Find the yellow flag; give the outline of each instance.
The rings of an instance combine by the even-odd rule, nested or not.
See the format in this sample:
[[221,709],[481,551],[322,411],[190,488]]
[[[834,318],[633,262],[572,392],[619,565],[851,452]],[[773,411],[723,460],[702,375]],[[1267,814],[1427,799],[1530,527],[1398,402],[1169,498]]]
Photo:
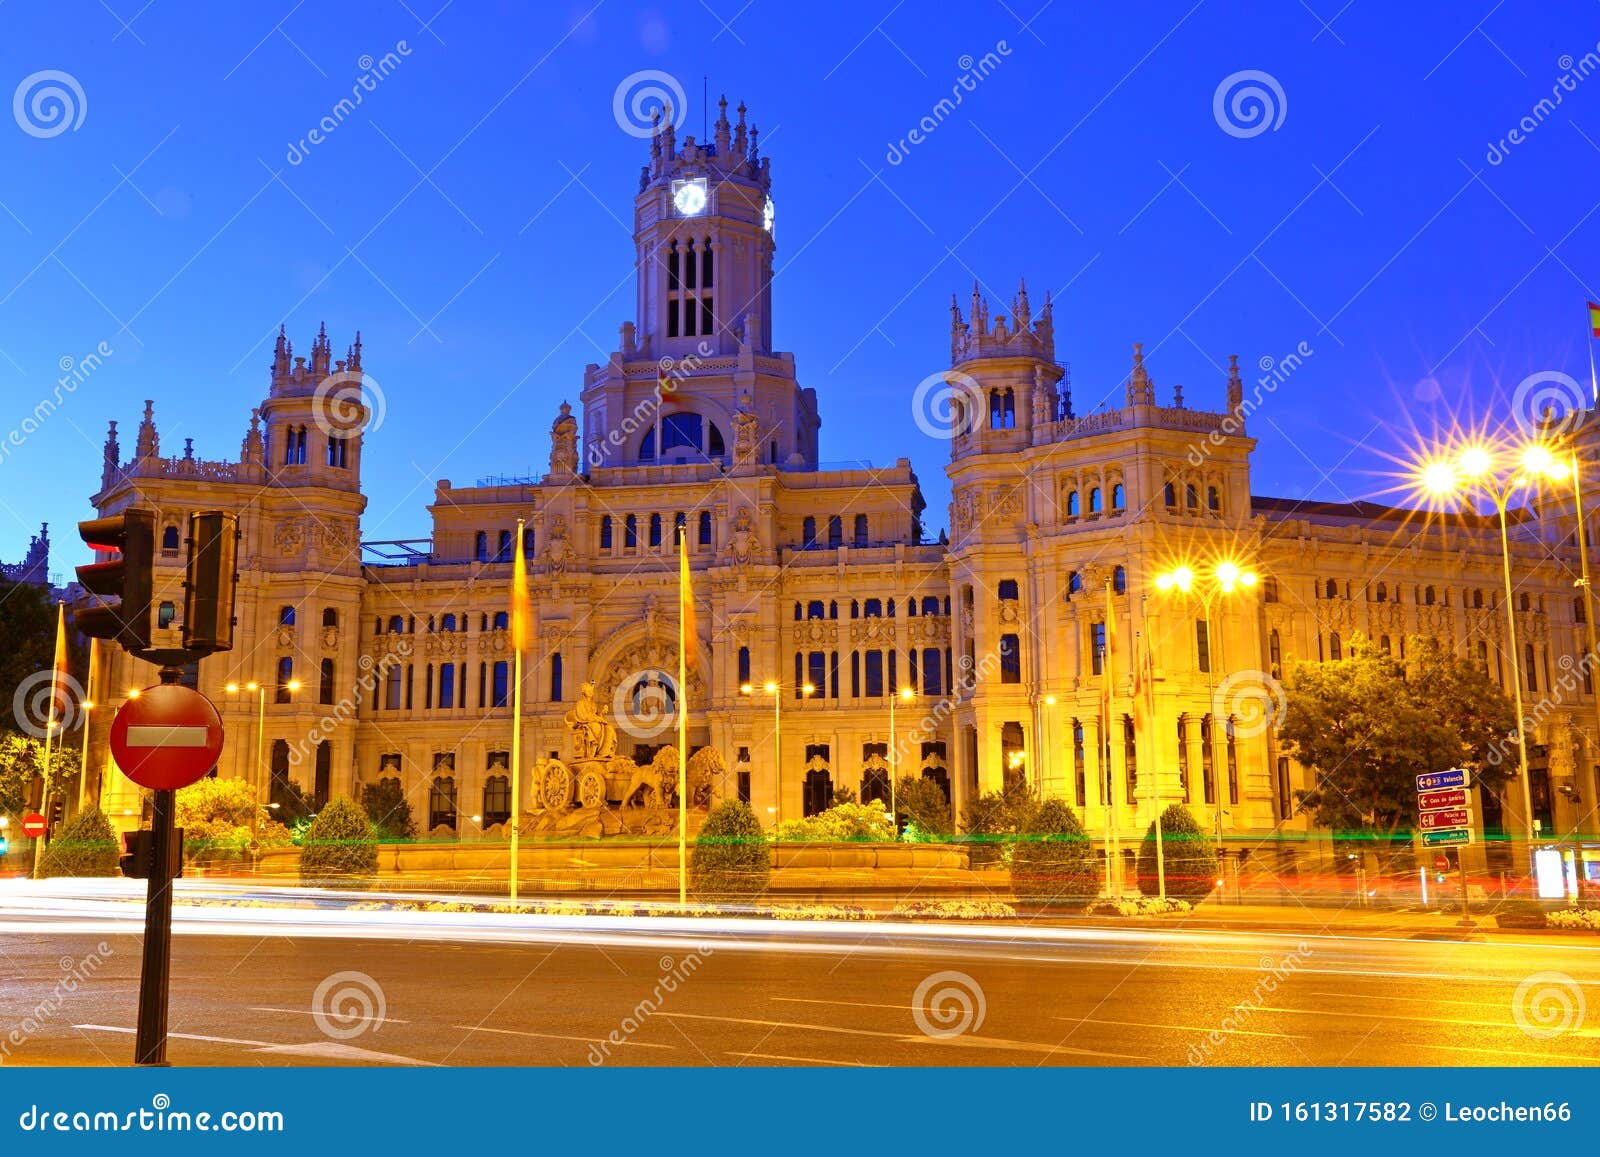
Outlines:
[[51,719],[64,719],[70,716],[72,708],[67,688],[72,684],[64,614],[64,602],[58,602],[58,619],[54,650],[53,665]]
[[513,649],[519,652],[526,650],[531,612],[526,563],[524,551],[524,521],[518,519],[513,565],[510,616]]
[[680,556],[680,620],[682,624],[683,647],[685,666],[692,669],[696,662],[696,647],[695,609],[687,550],[687,527],[679,534]]

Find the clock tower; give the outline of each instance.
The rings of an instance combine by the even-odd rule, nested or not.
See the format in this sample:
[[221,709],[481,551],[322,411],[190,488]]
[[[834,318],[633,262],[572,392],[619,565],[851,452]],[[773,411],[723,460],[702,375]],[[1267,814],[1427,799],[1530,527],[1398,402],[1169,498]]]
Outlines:
[[620,347],[606,366],[589,366],[583,395],[585,467],[709,461],[731,465],[734,432],[753,414],[761,434],[756,461],[771,468],[816,469],[818,421],[814,391],[797,385],[792,355],[772,349],[772,287],[775,219],[769,160],[759,155],[759,129],[747,123],[742,103],[732,125],[723,97],[711,141],[679,140],[670,108],[657,117],[634,205],[637,320],[621,325]]

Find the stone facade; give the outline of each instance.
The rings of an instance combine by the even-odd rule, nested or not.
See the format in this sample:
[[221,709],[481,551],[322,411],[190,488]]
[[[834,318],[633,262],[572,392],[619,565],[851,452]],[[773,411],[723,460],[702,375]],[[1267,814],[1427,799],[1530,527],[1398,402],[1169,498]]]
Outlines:
[[[272,775],[291,777],[322,798],[392,777],[408,792],[420,828],[467,837],[506,819],[511,725],[508,595],[517,519],[524,519],[535,618],[524,680],[524,800],[538,759],[567,752],[565,718],[587,683],[618,726],[621,753],[644,759],[668,741],[677,645],[675,534],[687,534],[699,613],[689,694],[692,744],[718,747],[730,767],[719,794],[744,794],[769,821],[816,810],[832,785],[886,795],[889,766],[939,779],[959,805],[1015,772],[1077,808],[1094,834],[1136,842],[1159,801],[1185,801],[1236,848],[1315,847],[1320,837],[1291,807],[1304,776],[1274,746],[1275,678],[1294,659],[1336,659],[1357,630],[1394,644],[1413,632],[1446,638],[1506,679],[1498,540],[1493,525],[1470,517],[1428,521],[1385,506],[1296,502],[1251,494],[1249,416],[1277,383],[1245,383],[1234,361],[1217,410],[1191,409],[1179,387],[1163,403],[1138,345],[1118,408],[1076,414],[1047,299],[1036,312],[1024,286],[1002,315],[976,289],[966,310],[951,304],[951,368],[935,385],[949,405],[949,542],[926,542],[921,491],[910,464],[822,466],[819,398],[799,383],[793,355],[773,349],[771,172],[741,109],[731,125],[724,104],[711,142],[678,141],[670,122],[653,137],[634,203],[638,305],[607,362],[584,369],[577,414],[563,402],[552,424],[549,469],[543,476],[435,485],[428,540],[361,546],[362,369],[360,339],[337,364],[322,332],[307,364],[280,334],[269,385],[235,462],[163,456],[148,402],[132,459],[122,460],[113,422],[96,507],[105,514],[137,502],[158,511],[167,599],[181,609],[181,519],[188,510],[224,506],[243,516],[236,650],[202,662],[197,683],[221,705],[231,738],[221,773],[250,777],[266,797]],[[1560,677],[1582,653],[1570,516],[1553,500],[1514,525],[1519,639],[1533,649],[1532,699],[1559,697],[1538,719],[1533,795],[1547,830],[1569,831],[1598,793],[1592,695],[1560,692]],[[1156,574],[1227,557],[1247,563],[1263,581],[1211,608],[1158,591]],[[119,654],[94,698],[114,705],[127,685],[149,680]],[[111,810],[131,810],[133,797],[115,774],[106,781]],[[257,731],[257,695],[223,689],[249,680],[265,688],[265,733]],[[1506,822],[1516,824],[1521,792],[1510,791]]]

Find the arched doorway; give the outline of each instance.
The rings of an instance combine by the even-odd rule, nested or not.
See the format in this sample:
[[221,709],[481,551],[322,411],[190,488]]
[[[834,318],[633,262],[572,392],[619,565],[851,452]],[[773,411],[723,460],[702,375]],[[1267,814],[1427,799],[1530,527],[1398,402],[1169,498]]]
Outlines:
[[803,788],[803,815],[812,816],[826,810],[832,805],[833,788],[827,746],[821,745],[807,747],[807,760]]

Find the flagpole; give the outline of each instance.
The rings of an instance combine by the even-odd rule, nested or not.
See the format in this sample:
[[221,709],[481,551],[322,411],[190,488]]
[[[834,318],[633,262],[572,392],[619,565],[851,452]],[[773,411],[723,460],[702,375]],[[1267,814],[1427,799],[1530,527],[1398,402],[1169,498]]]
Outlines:
[[[41,800],[43,813],[48,821],[52,788],[50,771],[58,694],[64,635],[64,602],[58,600],[58,620],[52,666],[50,699],[48,708],[42,774]],[[39,878],[43,847],[48,830],[48,826],[44,835],[34,839],[34,849],[33,878]]]
[[686,656],[689,643],[685,610],[692,595],[688,582],[687,539],[687,523],[679,532],[680,568],[680,601],[677,685],[678,745],[678,808],[679,812],[678,853],[679,898],[680,906],[687,906],[687,770],[688,748],[687,734],[688,708],[686,678]]
[[87,761],[89,742],[90,714],[93,708],[94,681],[96,662],[96,647],[97,639],[91,637],[90,641],[84,693],[80,705],[82,713],[82,746],[80,754],[80,778],[77,809],[77,814],[82,814],[86,807],[88,779]]
[[517,523],[512,600],[514,659],[512,700],[513,716],[511,759],[512,766],[509,898],[514,904],[518,897],[520,809],[520,787],[522,775],[521,738],[523,678],[522,673],[523,648],[527,626],[520,618],[526,614],[526,607],[520,596],[518,576],[524,566],[524,520],[519,518]]

